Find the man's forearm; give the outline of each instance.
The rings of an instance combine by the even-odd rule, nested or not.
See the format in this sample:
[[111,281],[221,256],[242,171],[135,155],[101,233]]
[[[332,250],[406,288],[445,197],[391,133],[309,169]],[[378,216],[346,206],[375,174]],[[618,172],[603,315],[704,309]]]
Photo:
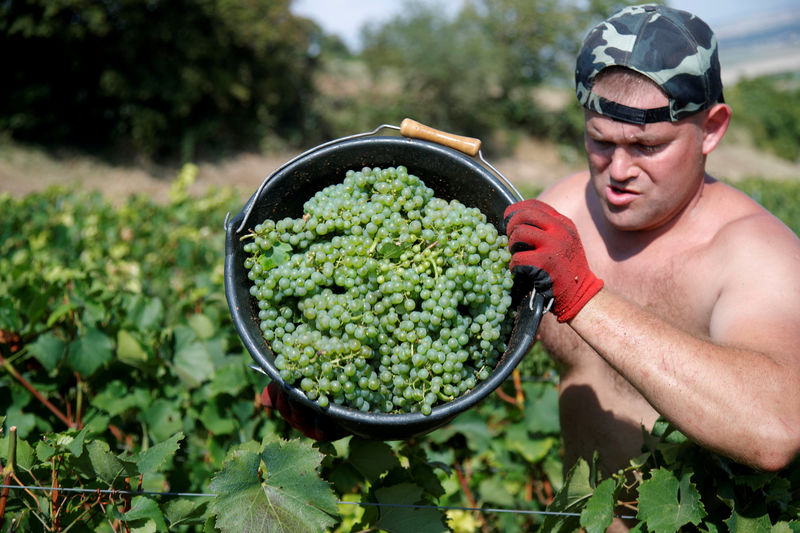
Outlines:
[[796,369],[787,368],[765,354],[746,349],[722,346],[706,339],[700,339],[672,326],[650,313],[604,288],[569,323],[572,329],[647,399],[656,410],[697,443],[741,462],[758,468],[772,470],[780,468],[792,460],[800,446],[798,431],[800,424],[800,384]]

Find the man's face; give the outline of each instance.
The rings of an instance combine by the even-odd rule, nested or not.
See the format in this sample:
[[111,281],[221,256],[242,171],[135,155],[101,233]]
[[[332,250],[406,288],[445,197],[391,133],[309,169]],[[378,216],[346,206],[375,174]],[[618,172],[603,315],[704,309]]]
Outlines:
[[[585,145],[594,189],[605,216],[612,227],[624,231],[638,231],[658,228],[668,223],[689,204],[698,192],[704,176],[704,156],[702,150],[702,132],[697,118],[693,117],[677,122],[658,122],[640,126],[617,121],[591,111],[585,111]],[[657,87],[647,85],[626,101],[616,100],[621,104],[641,108],[654,108],[668,105],[668,99]],[[604,97],[602,86],[596,86],[594,92]]]

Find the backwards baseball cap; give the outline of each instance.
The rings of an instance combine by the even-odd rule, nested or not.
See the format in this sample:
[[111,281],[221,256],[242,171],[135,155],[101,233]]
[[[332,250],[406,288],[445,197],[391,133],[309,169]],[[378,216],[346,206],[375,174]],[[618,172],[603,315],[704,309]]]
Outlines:
[[[589,32],[577,57],[575,77],[577,98],[583,107],[617,120],[637,124],[680,120],[722,101],[722,86],[716,36],[707,24],[693,14],[660,5],[640,5],[621,9]],[[669,105],[661,108],[643,109],[626,106],[601,97],[592,92],[592,85],[597,75],[604,69],[612,66],[626,67],[649,78],[665,92],[669,99]]]

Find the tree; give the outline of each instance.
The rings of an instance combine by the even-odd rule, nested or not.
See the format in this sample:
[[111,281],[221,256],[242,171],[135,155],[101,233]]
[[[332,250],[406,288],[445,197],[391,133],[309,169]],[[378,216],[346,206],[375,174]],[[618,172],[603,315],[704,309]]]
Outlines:
[[289,0],[269,1],[197,0],[151,1],[31,0],[3,3],[0,7],[0,48],[16,52],[6,55],[6,78],[0,88],[0,128],[21,140],[101,149],[116,147],[144,156],[193,156],[197,151],[256,145],[263,135],[274,134],[290,138],[309,125],[307,110],[312,91],[311,74],[316,66],[307,51],[318,28],[309,21],[290,15]]

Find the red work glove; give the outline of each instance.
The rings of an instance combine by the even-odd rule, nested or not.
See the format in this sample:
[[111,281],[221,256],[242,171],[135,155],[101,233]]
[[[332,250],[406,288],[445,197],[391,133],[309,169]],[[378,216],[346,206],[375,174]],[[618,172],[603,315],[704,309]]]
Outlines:
[[332,420],[325,418],[319,413],[308,407],[291,400],[276,382],[272,382],[263,389],[261,396],[262,406],[266,409],[277,409],[284,420],[307,437],[320,441],[335,441],[350,434]]
[[536,290],[554,298],[551,310],[557,316],[559,323],[571,320],[603,286],[603,281],[595,276],[589,268],[580,238],[572,221],[541,201],[530,199],[513,204],[506,209],[504,218],[511,254],[510,268],[515,275],[524,275],[532,279]]

